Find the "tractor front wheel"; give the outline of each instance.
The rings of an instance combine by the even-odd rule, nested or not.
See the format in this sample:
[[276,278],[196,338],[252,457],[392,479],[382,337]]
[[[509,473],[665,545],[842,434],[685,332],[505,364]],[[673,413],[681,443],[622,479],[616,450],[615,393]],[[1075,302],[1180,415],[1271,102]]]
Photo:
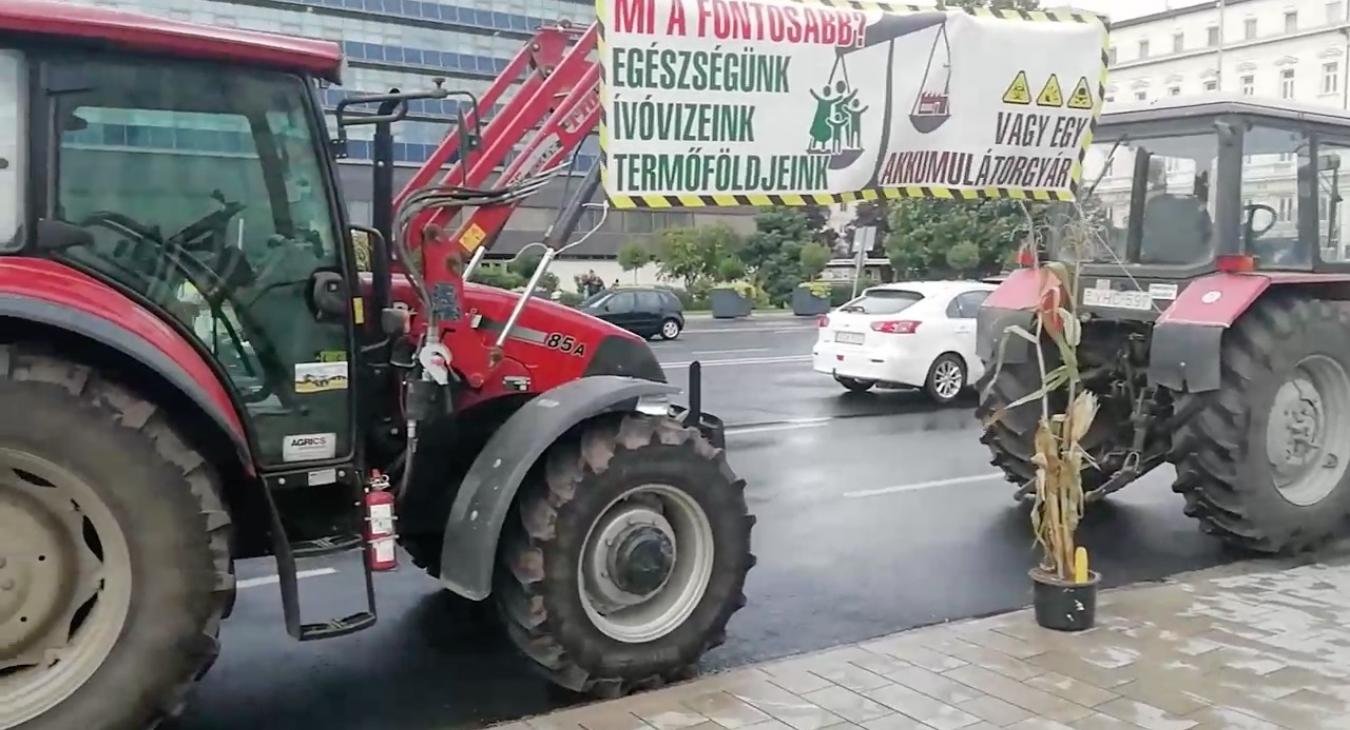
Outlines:
[[228,535],[229,523],[211,467],[182,440],[158,409],[84,366],[13,346],[0,346],[0,428],[0,729],[135,728],[151,726],[181,709],[188,690],[216,657],[219,624],[233,591]]
[[535,479],[523,486],[517,502],[518,519],[507,522],[495,595],[512,639],[554,682],[574,691],[609,696],[660,685],[685,675],[706,651],[724,642],[727,620],[745,603],[743,584],[751,564],[750,533],[754,520],[747,512],[743,484],[730,469],[723,454],[697,432],[671,419],[633,414],[594,421],[552,447]]
[[1293,552],[1313,548],[1336,533],[1350,511],[1350,357],[1350,344],[1343,335],[1350,327],[1350,307],[1344,303],[1279,296],[1262,299],[1225,333],[1221,354],[1221,388],[1214,392],[1179,396],[1178,411],[1193,407],[1196,413],[1176,431],[1171,457],[1178,471],[1174,489],[1186,497],[1186,514],[1199,520],[1203,530],[1241,548],[1264,553]]

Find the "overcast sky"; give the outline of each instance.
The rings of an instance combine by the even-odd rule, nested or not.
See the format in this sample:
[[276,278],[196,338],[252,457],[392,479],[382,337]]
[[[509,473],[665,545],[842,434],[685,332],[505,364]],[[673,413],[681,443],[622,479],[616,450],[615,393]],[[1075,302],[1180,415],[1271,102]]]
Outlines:
[[1052,7],[1062,5],[1077,7],[1107,14],[1112,20],[1122,20],[1164,10],[1170,7],[1178,8],[1196,4],[1202,0],[1050,0],[1041,2],[1042,7]]

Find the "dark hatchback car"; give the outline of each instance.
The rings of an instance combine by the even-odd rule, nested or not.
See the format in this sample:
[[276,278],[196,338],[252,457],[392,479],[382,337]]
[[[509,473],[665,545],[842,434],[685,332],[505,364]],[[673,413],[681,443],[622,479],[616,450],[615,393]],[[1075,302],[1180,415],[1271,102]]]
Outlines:
[[605,291],[595,295],[581,304],[580,309],[586,313],[609,322],[647,338],[659,335],[662,339],[669,340],[676,339],[685,325],[682,304],[677,296],[669,290],[653,288],[623,288]]

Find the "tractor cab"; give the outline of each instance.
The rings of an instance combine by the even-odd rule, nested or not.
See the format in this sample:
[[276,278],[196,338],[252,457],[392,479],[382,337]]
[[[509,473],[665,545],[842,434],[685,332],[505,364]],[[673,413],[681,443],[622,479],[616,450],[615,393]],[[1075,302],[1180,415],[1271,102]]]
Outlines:
[[1165,310],[1188,280],[1217,271],[1350,272],[1350,243],[1344,232],[1342,165],[1350,148],[1350,116],[1341,112],[1244,97],[1173,98],[1146,104],[1119,106],[1102,116],[1093,145],[1086,154],[1078,204],[1087,223],[1069,246],[1067,236],[1050,236],[1050,256],[1063,260],[1081,259],[1086,274],[1083,304],[1096,314],[1152,319]]

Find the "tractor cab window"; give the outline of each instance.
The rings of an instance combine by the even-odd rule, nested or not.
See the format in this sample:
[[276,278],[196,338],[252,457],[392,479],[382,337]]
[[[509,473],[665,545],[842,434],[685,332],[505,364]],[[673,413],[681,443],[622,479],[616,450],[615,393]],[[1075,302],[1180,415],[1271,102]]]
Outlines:
[[1313,260],[1312,241],[1303,242],[1299,232],[1308,216],[1316,217],[1318,177],[1322,177],[1315,167],[1306,133],[1270,127],[1254,126],[1245,131],[1243,141],[1242,184],[1242,219],[1240,229],[1247,250],[1257,257],[1263,267],[1278,268],[1310,268]]
[[[1214,178],[1218,157],[1218,145],[1215,135],[1183,135],[1094,143],[1084,163],[1082,210],[1090,224],[1079,242],[1084,260],[1101,263],[1126,263],[1160,265],[1192,265],[1209,260],[1213,255]],[[1070,258],[1073,254],[1061,245],[1060,258]],[[1137,252],[1131,252],[1131,239],[1137,239]]]
[[271,465],[336,458],[351,453],[347,360],[350,337],[350,303],[325,297],[322,282],[342,275],[323,164],[305,82],[297,77],[233,70],[222,74],[198,65],[74,59],[50,63],[54,86],[75,90],[51,95],[59,136],[49,215],[88,231],[92,241],[55,250],[55,255],[92,270],[144,297],[195,335],[223,369],[249,414],[261,463]]
[[0,251],[17,248],[23,244],[19,235],[24,209],[24,148],[26,116],[23,57],[16,51],[0,49],[0,130],[10,130],[9,134],[0,134]]

